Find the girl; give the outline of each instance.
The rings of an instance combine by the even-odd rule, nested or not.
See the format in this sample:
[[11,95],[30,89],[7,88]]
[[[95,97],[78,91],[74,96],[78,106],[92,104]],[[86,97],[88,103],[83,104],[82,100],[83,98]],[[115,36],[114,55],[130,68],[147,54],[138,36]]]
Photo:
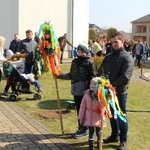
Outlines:
[[[83,98],[81,102],[81,104],[78,119],[80,120],[80,124],[82,124],[84,126],[88,126],[89,130],[89,149],[87,150],[93,150],[94,148],[93,146],[94,140],[93,138],[94,130],[96,130],[97,142],[97,149],[99,150],[99,141],[100,133],[101,119],[101,115],[102,113],[98,106],[97,101],[94,96],[94,90],[95,86],[101,78],[100,77],[96,77],[92,79],[90,83],[90,89],[86,90]],[[106,122],[104,117],[103,120],[103,126],[106,126]]]

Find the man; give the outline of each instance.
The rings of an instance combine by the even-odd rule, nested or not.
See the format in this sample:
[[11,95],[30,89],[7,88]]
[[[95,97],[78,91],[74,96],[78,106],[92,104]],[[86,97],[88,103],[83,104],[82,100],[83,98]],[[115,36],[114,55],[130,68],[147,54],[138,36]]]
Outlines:
[[20,42],[19,35],[18,34],[14,34],[14,38],[10,43],[9,49],[12,50],[13,53],[15,54],[17,52],[18,48],[19,40]]
[[137,67],[140,68],[141,66],[141,60],[144,58],[142,58],[145,54],[145,47],[141,39],[138,39],[138,43],[136,45],[135,50],[137,62]]
[[26,39],[21,40],[19,43],[18,48],[18,52],[19,52],[25,56],[25,69],[24,73],[28,74],[32,72],[32,69],[31,71],[33,64],[33,63],[35,52],[35,47],[37,46],[37,42],[31,38],[33,38],[33,32],[31,30],[27,30],[26,33]]
[[[133,70],[134,66],[134,62],[132,57],[124,48],[124,38],[121,33],[117,33],[113,35],[111,39],[113,50],[113,52],[109,54],[105,57],[101,66],[99,69],[99,73],[98,71],[99,76],[105,75],[106,76],[109,78],[111,84],[115,87],[119,103],[121,110],[125,115],[126,113],[127,91],[128,86]],[[128,121],[125,122],[118,118],[117,119],[113,118],[111,118],[110,121],[112,131],[110,136],[106,139],[103,140],[104,143],[118,142],[120,137],[120,144],[118,148],[118,150],[126,150],[127,144],[127,143]],[[112,114],[114,114],[113,110],[111,107]]]
[[70,45],[72,47],[74,46],[68,42],[70,41],[67,40],[67,36],[66,32],[63,36],[58,38],[58,40],[61,52],[60,62],[62,65],[63,55],[66,45],[66,43]]

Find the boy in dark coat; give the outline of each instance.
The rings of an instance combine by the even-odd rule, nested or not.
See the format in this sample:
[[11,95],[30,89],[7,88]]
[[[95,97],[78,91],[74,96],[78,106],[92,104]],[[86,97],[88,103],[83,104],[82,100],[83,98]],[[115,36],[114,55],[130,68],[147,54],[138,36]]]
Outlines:
[[[78,117],[81,101],[84,95],[84,91],[85,91],[90,88],[89,87],[91,79],[96,76],[95,68],[94,65],[93,61],[90,56],[89,53],[87,46],[85,43],[83,43],[78,45],[77,50],[78,55],[77,58],[73,59],[72,63],[71,64],[70,72],[66,74],[61,74],[63,75],[58,76],[58,78],[65,79],[70,79],[71,81],[71,93],[74,97],[76,107],[77,111],[77,115]],[[73,135],[77,138],[79,137],[86,136],[87,134],[87,128],[82,126],[79,122],[79,119],[78,122],[78,131]]]

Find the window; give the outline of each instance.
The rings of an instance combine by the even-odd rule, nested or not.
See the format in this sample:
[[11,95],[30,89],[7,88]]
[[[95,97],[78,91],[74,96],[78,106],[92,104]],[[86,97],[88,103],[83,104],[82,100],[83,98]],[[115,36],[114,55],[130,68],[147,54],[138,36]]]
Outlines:
[[147,30],[147,26],[136,26],[136,33],[146,33]]

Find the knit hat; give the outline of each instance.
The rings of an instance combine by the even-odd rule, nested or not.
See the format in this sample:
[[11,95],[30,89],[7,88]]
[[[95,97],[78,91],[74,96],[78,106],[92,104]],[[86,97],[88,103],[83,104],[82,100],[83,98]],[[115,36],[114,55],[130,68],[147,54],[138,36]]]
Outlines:
[[83,42],[79,44],[77,48],[77,50],[81,50],[82,51],[87,55],[89,53],[88,49],[88,45],[84,42]]
[[93,82],[98,83],[101,79],[101,77],[96,77],[92,79],[91,82]]

